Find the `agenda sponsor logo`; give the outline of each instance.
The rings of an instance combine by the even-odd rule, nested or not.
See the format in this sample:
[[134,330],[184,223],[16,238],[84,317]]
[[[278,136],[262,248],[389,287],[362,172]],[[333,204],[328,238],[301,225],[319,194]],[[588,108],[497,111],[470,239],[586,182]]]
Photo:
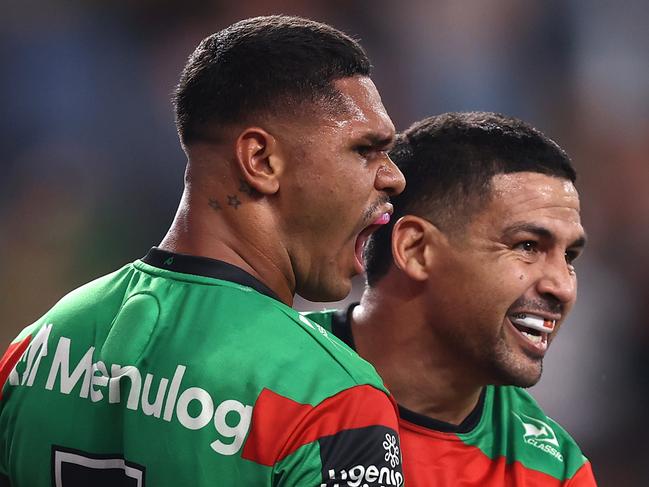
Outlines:
[[[73,345],[71,338],[62,336],[58,339],[47,374],[45,389],[55,391],[65,395],[75,395],[92,403],[107,402],[111,404],[125,404],[126,408],[166,422],[176,421],[187,430],[200,430],[211,424],[217,436],[209,445],[215,452],[224,455],[235,455],[243,444],[251,422],[253,407],[232,399],[227,399],[217,403],[208,391],[196,386],[184,387],[183,378],[187,369],[185,365],[178,364],[171,378],[158,376],[141,370],[133,365],[109,364],[94,359],[95,347],[88,347],[77,363],[70,363],[70,352]],[[9,385],[14,386],[32,387],[41,370],[42,359],[51,353],[50,338],[52,324],[46,324],[36,334],[18,362],[9,375]],[[236,413],[240,419],[233,427],[226,422],[226,415],[232,420],[231,413]]]
[[379,466],[372,464],[367,466],[358,464],[348,469],[341,469],[337,471],[329,468],[327,480],[334,482],[322,483],[320,487],[398,487],[403,485],[403,476],[401,472],[387,466]]
[[[330,437],[321,439],[321,456],[323,460],[323,480],[320,487],[399,487],[403,485],[404,481],[401,465],[401,454],[397,433],[388,428],[383,426],[373,426],[354,430],[346,430]],[[359,444],[368,445],[361,452],[358,448]]]

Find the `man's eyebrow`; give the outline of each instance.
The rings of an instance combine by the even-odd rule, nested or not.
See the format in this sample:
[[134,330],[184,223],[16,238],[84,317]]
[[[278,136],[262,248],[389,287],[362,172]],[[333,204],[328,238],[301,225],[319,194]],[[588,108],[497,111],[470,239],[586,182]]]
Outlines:
[[583,234],[582,236],[578,238],[569,245],[568,248],[584,248],[586,244],[587,240],[587,238],[586,234]]
[[385,135],[387,133],[379,133],[371,132],[365,134],[360,137],[360,139],[367,142],[374,147],[381,147],[379,148],[390,147],[390,148],[394,145],[395,139],[394,134]]
[[[547,228],[542,226],[530,223],[517,223],[508,227],[503,231],[503,235],[508,236],[516,233],[523,232],[529,233],[537,236],[541,238],[553,240],[556,239],[555,234]],[[581,248],[585,246],[587,241],[587,236],[584,234],[572,242],[568,247],[571,248]]]

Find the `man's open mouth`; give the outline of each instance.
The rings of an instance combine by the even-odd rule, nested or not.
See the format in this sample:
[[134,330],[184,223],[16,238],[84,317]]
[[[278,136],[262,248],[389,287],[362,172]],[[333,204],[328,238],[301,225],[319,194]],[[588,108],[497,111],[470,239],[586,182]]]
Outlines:
[[359,233],[355,243],[355,253],[357,265],[361,270],[360,272],[364,271],[363,258],[363,252],[366,244],[371,234],[390,221],[390,213],[385,212]]
[[527,313],[515,313],[508,316],[509,320],[518,331],[530,342],[539,348],[543,348],[547,347],[548,337],[550,333],[554,330],[556,324],[556,320],[551,320],[535,314]]

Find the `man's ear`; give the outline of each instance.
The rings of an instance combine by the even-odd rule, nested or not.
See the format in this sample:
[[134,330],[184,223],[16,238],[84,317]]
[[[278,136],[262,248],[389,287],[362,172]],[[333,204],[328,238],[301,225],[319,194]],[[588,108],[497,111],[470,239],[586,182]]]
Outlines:
[[279,189],[279,177],[283,170],[283,160],[278,154],[277,142],[274,136],[262,128],[256,127],[248,127],[241,132],[235,142],[235,152],[242,178],[254,191],[266,195],[275,194]]
[[435,257],[435,247],[444,236],[437,227],[426,219],[413,215],[406,215],[398,220],[393,227],[392,238],[392,253],[395,265],[412,279],[419,281],[423,281],[429,278]]

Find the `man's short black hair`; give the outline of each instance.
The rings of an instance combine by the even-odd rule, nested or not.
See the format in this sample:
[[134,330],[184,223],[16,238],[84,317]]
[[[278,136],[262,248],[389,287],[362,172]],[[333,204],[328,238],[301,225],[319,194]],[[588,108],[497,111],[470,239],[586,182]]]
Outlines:
[[269,113],[284,114],[306,102],[316,102],[334,98],[338,93],[331,84],[337,79],[355,76],[370,76],[371,65],[364,50],[354,39],[328,25],[302,18],[277,15],[242,20],[204,39],[190,57],[182,73],[174,98],[177,129],[183,144],[206,137],[206,128],[242,121],[243,117]]
[[412,214],[426,218],[447,234],[463,228],[470,220],[475,211],[482,207],[491,198],[491,183],[493,175],[529,171],[557,177],[576,182],[576,173],[566,152],[541,132],[523,121],[500,114],[487,112],[467,112],[463,113],[449,113],[427,118],[416,123],[399,135],[390,156],[404,174],[407,183],[406,190],[391,199],[395,209],[390,224],[385,226],[371,236],[365,251],[365,263],[368,283],[371,287],[387,272],[392,261],[391,238],[393,223],[406,214]]

